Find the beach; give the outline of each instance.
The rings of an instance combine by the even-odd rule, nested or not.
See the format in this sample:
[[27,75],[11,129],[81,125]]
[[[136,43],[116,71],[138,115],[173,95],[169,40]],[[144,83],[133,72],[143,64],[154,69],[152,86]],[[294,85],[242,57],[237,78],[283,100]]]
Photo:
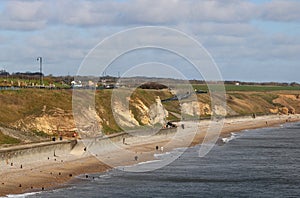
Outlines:
[[[128,151],[128,155],[118,152],[118,150],[108,146],[100,153],[96,157],[90,154],[89,151],[84,151],[84,146],[75,147],[69,152],[60,152],[64,149],[59,150],[51,156],[35,155],[30,156],[28,160],[20,158],[15,161],[13,160],[1,163],[0,180],[0,195],[3,196],[10,194],[16,194],[46,190],[62,187],[70,181],[75,179],[76,176],[85,174],[88,178],[90,173],[94,173],[103,172],[119,166],[125,166],[147,161],[155,159],[153,155],[170,151],[175,148],[179,148],[189,143],[189,147],[202,143],[206,135],[210,122],[209,120],[201,120],[199,125],[200,129],[195,134],[191,141],[185,141],[183,136],[179,141],[173,141],[172,144],[168,144],[172,139],[174,135],[155,135],[143,141],[138,137],[126,138],[125,145],[121,140],[115,144],[120,148]],[[274,126],[288,122],[293,122],[300,121],[300,115],[270,115],[268,116],[259,116],[254,119],[251,117],[246,117],[226,118],[221,133],[220,137],[228,137],[231,133],[249,129],[268,127]],[[182,123],[188,126],[187,121]],[[132,154],[137,156],[137,159],[132,156]],[[189,130],[187,128],[183,130]]]

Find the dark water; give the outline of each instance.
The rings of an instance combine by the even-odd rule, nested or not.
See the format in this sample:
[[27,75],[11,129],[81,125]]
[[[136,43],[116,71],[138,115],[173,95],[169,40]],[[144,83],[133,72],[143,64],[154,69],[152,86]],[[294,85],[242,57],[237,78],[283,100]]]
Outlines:
[[238,134],[238,137],[225,144],[216,146],[206,157],[202,158],[197,157],[199,147],[190,148],[182,157],[171,164],[161,169],[155,171],[143,173],[131,173],[115,170],[102,174],[94,175],[95,179],[82,179],[82,181],[67,188],[39,194],[31,195],[28,197],[300,197],[300,123],[284,125],[283,127],[246,131]]

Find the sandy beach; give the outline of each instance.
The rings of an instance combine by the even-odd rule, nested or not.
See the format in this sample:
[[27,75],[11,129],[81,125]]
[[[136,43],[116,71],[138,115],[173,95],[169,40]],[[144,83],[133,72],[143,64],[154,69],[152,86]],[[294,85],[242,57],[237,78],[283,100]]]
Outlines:
[[[118,149],[106,148],[100,153],[96,157],[83,150],[83,146],[77,148],[73,151],[68,153],[58,153],[48,157],[30,156],[36,160],[13,161],[1,162],[0,179],[0,196],[4,196],[10,194],[16,194],[53,189],[59,187],[78,176],[84,174],[88,177],[92,173],[103,172],[118,166],[124,166],[154,159],[154,154],[159,153],[166,152],[176,148],[184,146],[187,142],[183,138],[170,144],[167,143],[172,139],[172,136],[154,136],[143,141],[137,137],[127,139],[125,144],[121,141],[117,143],[118,148],[128,151],[128,155],[118,152]],[[300,115],[271,115],[269,116],[259,116],[254,119],[250,117],[243,117],[229,118],[225,119],[224,125],[221,132],[221,137],[229,137],[231,132],[237,132],[247,129],[251,129],[274,126],[288,122],[295,122],[300,121]],[[189,145],[191,146],[203,143],[210,121],[204,120],[200,122],[200,128],[195,135]],[[132,154],[136,155],[139,158],[135,159]],[[159,148],[164,147],[163,151],[155,148]]]

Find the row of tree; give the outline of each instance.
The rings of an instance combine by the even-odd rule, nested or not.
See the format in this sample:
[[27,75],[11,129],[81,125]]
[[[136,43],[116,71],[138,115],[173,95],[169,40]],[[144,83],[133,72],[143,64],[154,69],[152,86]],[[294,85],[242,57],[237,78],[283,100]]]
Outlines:
[[[51,76],[53,75],[44,76],[44,74],[39,72],[16,72],[11,74],[5,70],[0,70],[0,77],[5,77],[23,79],[38,79],[41,75],[48,79],[49,80],[55,82],[65,82],[66,84],[70,84],[74,79],[74,77],[70,76]],[[272,86],[300,86],[300,84],[296,82],[287,83],[283,82],[252,82],[232,81],[224,81],[225,84],[230,85],[251,85]],[[109,76],[105,76],[103,77],[99,77],[99,82],[104,81],[115,82],[119,79],[117,77]],[[152,83],[148,83],[144,85],[143,84],[144,88],[149,88],[160,89],[165,88]],[[207,82],[203,80],[190,80],[189,82],[192,84],[206,84]],[[212,83],[221,83],[219,82],[209,82]],[[80,78],[83,80],[84,76]],[[89,79],[89,77],[86,78]]]

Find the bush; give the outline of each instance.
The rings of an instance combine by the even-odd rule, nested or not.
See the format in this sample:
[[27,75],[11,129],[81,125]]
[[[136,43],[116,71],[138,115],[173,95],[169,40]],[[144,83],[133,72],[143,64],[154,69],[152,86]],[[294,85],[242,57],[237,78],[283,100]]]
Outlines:
[[154,82],[150,82],[146,83],[140,86],[139,88],[146,89],[154,89],[158,90],[160,89],[164,89],[168,88],[167,86]]

